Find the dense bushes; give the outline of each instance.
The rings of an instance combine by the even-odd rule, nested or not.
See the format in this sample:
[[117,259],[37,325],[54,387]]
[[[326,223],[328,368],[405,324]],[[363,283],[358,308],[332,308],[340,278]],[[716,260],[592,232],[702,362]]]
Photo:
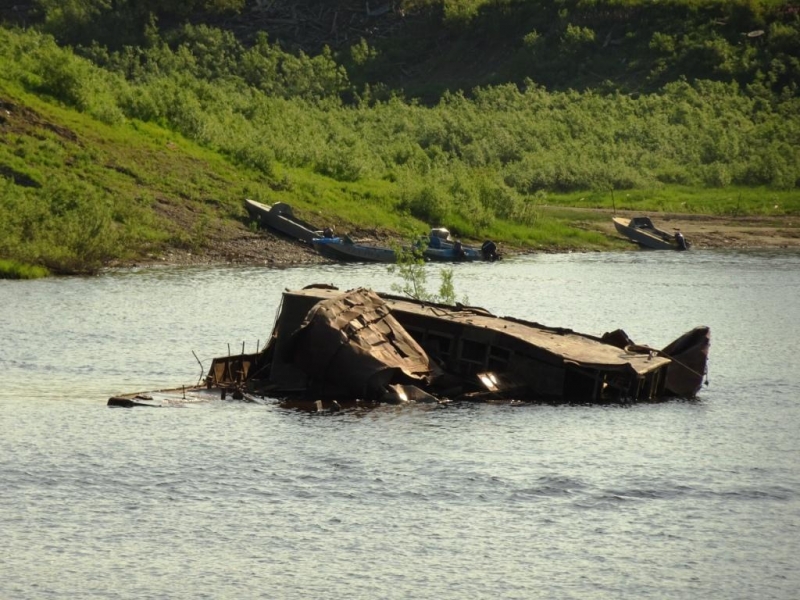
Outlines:
[[[666,85],[659,94],[638,96],[546,91],[530,82],[521,89],[513,84],[476,89],[470,99],[462,94],[447,94],[431,108],[395,99],[352,107],[342,105],[336,94],[347,78],[328,56],[295,59],[295,67],[289,67],[285,55],[262,40],[260,47],[243,50],[229,35],[186,26],[182,41],[174,50],[163,42],[146,49],[94,57],[107,67],[103,70],[59,47],[46,37],[5,31],[3,57],[29,88],[52,96],[107,123],[119,123],[123,117],[162,123],[240,162],[271,174],[273,161],[310,168],[335,179],[350,181],[366,177],[387,177],[401,170],[423,180],[436,170],[452,170],[454,165],[496,173],[515,193],[528,194],[538,191],[639,187],[678,182],[695,185],[771,185],[790,189],[798,183],[798,101],[793,95],[782,99],[757,86],[742,91],[736,83],[682,82]],[[253,76],[253,67],[265,74],[256,87],[247,83]]]
[[[796,95],[800,72],[800,13],[790,0],[673,0],[654,2],[647,0],[405,0],[391,3],[405,25],[393,28],[401,34],[354,40],[350,48],[342,47],[338,59],[348,64],[350,79],[361,88],[368,83],[375,89],[403,87],[405,93],[431,101],[445,92],[510,82],[521,84],[527,77],[552,90],[573,89],[651,93],[680,78],[736,82],[743,87],[756,81],[766,82],[774,92],[790,87]],[[358,13],[360,2],[339,0],[333,4]],[[303,48],[303,35],[298,33],[299,45]]]
[[[337,97],[347,77],[328,55],[289,58],[262,38],[258,46],[245,51],[228,33],[186,26],[176,47],[160,41],[147,48],[108,54],[95,49],[94,59],[105,66],[103,70],[40,35],[3,31],[2,59],[12,75],[31,89],[48,95],[110,124],[126,118],[161,123],[245,165],[272,175],[275,162],[309,168],[339,181],[408,176],[424,182],[446,172],[469,178],[474,170],[500,179],[508,195],[584,189],[621,189],[673,183],[710,186],[769,185],[785,189],[796,187],[800,174],[797,141],[800,137],[799,100],[793,95],[778,97],[757,84],[743,91],[737,84],[704,81],[668,83],[658,94],[643,95],[549,92],[529,81],[521,88],[511,84],[475,89],[471,96],[448,94],[430,108],[398,99],[346,107]],[[510,201],[480,201],[481,206],[504,219],[516,213],[504,205]],[[257,71],[263,74],[256,86],[248,83]],[[449,197],[458,196],[447,186]]]
[[[343,184],[373,179],[390,182],[394,209],[433,224],[448,224],[477,237],[498,219],[529,225],[538,222],[540,201],[547,193],[658,188],[667,185],[711,187],[762,186],[794,191],[800,183],[800,101],[792,80],[798,72],[796,15],[766,25],[763,48],[757,49],[748,41],[733,45],[728,34],[682,35],[668,29],[647,36],[646,45],[654,60],[648,66],[653,82],[678,69],[706,73],[726,81],[675,79],[652,93],[634,94],[617,91],[549,91],[531,80],[446,93],[429,106],[394,95],[380,101],[352,87],[349,76],[328,49],[315,56],[285,52],[262,34],[247,48],[230,33],[203,25],[184,25],[161,35],[151,21],[145,30],[146,44],[111,50],[97,43],[73,50],[59,46],[52,37],[31,31],[0,30],[0,86],[13,85],[56,100],[113,127],[137,120],[167,127],[278,184],[280,165],[308,170]],[[26,174],[41,185],[24,187],[0,178],[0,256],[21,258],[62,272],[93,268],[119,253],[118,207],[98,186],[71,178],[68,169],[57,183]],[[581,57],[605,42],[603,26],[626,11],[642,9],[638,2],[584,1],[547,4],[548,10],[561,5],[557,37],[550,28],[528,29],[518,42],[539,67],[558,67],[564,56]],[[41,3],[52,19],[82,19],[90,25],[108,2]],[[446,17],[467,28],[478,21],[486,4],[478,1],[466,4],[446,3]],[[9,148],[0,157],[21,173],[26,167],[18,149]],[[682,11],[705,10],[716,3],[673,1]],[[599,17],[596,24],[569,17],[579,7]],[[737,4],[747,24],[759,20],[755,8]],[[376,49],[359,41],[360,55],[372,57]],[[757,70],[766,55],[772,57],[768,71]],[[751,81],[743,85],[739,76],[752,71]]]
[[65,177],[62,181],[48,182],[40,189],[22,188],[0,178],[0,256],[13,258],[24,263],[41,265],[56,273],[82,273],[96,271],[110,259],[120,256],[119,235],[112,225],[112,213],[109,200],[91,186]]
[[[316,15],[327,11],[365,18],[353,32],[352,40],[343,44],[339,36],[326,36],[321,30],[337,31],[338,23],[292,17],[296,25],[291,44],[303,48],[304,42],[318,49],[319,38],[339,40],[337,61],[351,66],[352,81],[387,84],[390,89],[398,87],[397,65],[416,71],[421,82],[404,76],[405,85],[418,92],[451,90],[507,82],[521,83],[527,77],[551,89],[615,89],[627,92],[655,91],[682,76],[748,84],[760,78],[775,90],[796,86],[800,76],[800,14],[791,0],[476,0],[397,0],[391,3],[394,17],[409,24],[404,34],[365,39],[357,36],[379,28],[379,19],[368,20],[360,0],[309,0],[297,4],[300,10]],[[154,22],[165,29],[168,44],[175,48],[184,22],[218,24],[222,15],[239,17],[224,21],[258,50],[243,61],[230,61],[237,52],[206,54],[207,61],[197,68],[224,72],[249,71],[248,83],[255,86],[273,79],[275,53],[264,62],[262,40],[253,40],[259,31],[249,16],[255,3],[242,0],[35,0],[40,26],[63,43],[86,46],[96,43],[114,50],[147,45]],[[306,56],[295,62],[289,54],[281,57],[283,74],[290,81],[311,64]],[[208,43],[203,37],[223,35],[196,28],[183,41],[191,45],[231,49],[231,44]],[[288,12],[287,1],[257,3],[273,12]],[[421,74],[430,71],[447,74],[439,83]],[[461,68],[466,55],[472,68]],[[321,87],[328,88],[335,84],[327,80]]]

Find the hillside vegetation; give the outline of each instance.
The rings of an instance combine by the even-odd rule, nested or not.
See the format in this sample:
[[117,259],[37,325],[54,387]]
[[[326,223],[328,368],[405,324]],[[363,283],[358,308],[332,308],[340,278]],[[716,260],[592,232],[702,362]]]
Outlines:
[[214,228],[243,223],[242,197],[287,201],[322,218],[407,233],[442,224],[467,237],[493,237],[531,246],[602,247],[613,243],[599,233],[569,226],[568,218],[544,208],[556,204],[589,208],[607,206],[690,212],[782,215],[800,213],[800,10],[790,3],[767,0],[725,2],[701,0],[410,1],[389,3],[204,0],[169,2],[86,0],[38,0],[5,17],[0,46],[0,257],[19,265],[44,266],[57,273],[91,272],[114,260],[130,260],[174,246],[202,250]]

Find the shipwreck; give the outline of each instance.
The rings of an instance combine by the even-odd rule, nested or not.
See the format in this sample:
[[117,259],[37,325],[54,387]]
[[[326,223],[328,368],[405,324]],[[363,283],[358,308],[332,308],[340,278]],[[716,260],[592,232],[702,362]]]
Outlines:
[[[262,398],[279,399],[285,406],[318,411],[334,411],[355,406],[371,406],[379,403],[477,401],[616,403],[658,400],[673,397],[694,398],[705,381],[710,340],[709,327],[695,327],[661,350],[636,344],[620,329],[598,337],[509,317],[496,316],[481,308],[427,303],[364,289],[341,291],[331,286],[315,285],[284,292],[270,340],[260,352],[215,358],[199,387],[179,390],[185,399],[187,391],[250,400]],[[109,406],[158,405],[157,397],[138,394],[112,397]]]

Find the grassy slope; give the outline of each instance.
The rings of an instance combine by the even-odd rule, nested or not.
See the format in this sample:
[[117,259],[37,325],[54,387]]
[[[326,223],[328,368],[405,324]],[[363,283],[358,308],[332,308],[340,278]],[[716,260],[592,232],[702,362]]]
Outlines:
[[[134,261],[175,248],[198,252],[247,225],[242,199],[250,197],[268,202],[287,201],[317,222],[331,223],[345,230],[353,227],[384,228],[400,232],[421,231],[425,226],[413,218],[392,212],[391,184],[381,181],[338,182],[302,169],[280,169],[275,180],[266,178],[262,173],[233,165],[228,159],[155,124],[131,121],[119,126],[108,126],[78,112],[8,86],[0,80],[0,104],[4,114],[0,127],[0,166],[7,183],[30,193],[28,199],[40,204],[42,197],[58,196],[60,192],[94,194],[95,201],[109,205],[114,226],[102,233],[115,242],[105,250],[102,262]],[[71,272],[70,261],[47,264],[56,272]],[[0,270],[11,273],[18,271],[8,262]],[[37,263],[35,249],[27,253],[33,263]],[[47,232],[37,232],[46,243]],[[284,189],[279,182],[292,181]],[[57,202],[50,197],[51,208]]]
[[[111,260],[130,260],[175,247],[200,251],[223,233],[244,225],[242,198],[249,196],[269,202],[283,200],[320,221],[346,227],[387,228],[405,235],[424,230],[425,224],[397,210],[398,185],[382,178],[343,183],[306,169],[289,169],[276,164],[274,177],[233,164],[222,156],[157,126],[134,121],[111,127],[0,81],[0,100],[9,106],[9,114],[0,124],[0,174],[30,197],[47,197],[51,208],[65,195],[87,194],[111,210],[110,225],[99,230],[108,243],[95,252],[95,266]],[[383,73],[382,81],[390,86],[401,85],[418,95],[435,97],[444,90],[512,80],[514,61],[520,59],[520,34],[536,26],[549,44],[561,36],[554,23],[552,31],[540,24],[546,15],[530,14],[523,19],[508,8],[515,3],[477,3],[483,11],[461,25],[436,32],[436,17],[428,13],[413,23],[420,28],[397,27],[389,37],[370,40],[381,48],[380,59],[353,72],[353,81],[372,79],[371,75]],[[532,227],[496,220],[484,233],[488,237],[534,247],[561,248],[606,248],[623,246],[620,241],[598,232],[598,224],[608,216],[588,209],[603,208],[719,214],[797,214],[800,210],[800,195],[795,191],[726,188],[713,190],[668,186],[653,190],[552,194],[538,204]],[[594,62],[600,71],[620,62],[618,55],[643,51],[646,35],[621,48],[610,45],[606,56]],[[85,269],[67,258],[40,261],[35,250],[26,253],[27,262],[47,265],[60,273]],[[637,89],[643,81],[635,82],[633,66],[608,75],[625,89]],[[598,73],[568,73],[572,80],[552,80],[553,87],[592,82]],[[612,14],[598,21],[597,34],[606,37],[605,27],[614,28],[622,17]],[[557,210],[558,205],[587,209],[582,212]],[[514,24],[516,34],[507,36],[507,24]],[[47,232],[38,231],[43,244],[48,243]],[[551,61],[552,52],[541,55]]]
[[[227,200],[230,190],[243,189],[248,176],[213,155],[171,133],[150,125],[133,122],[120,127],[107,126],[75,111],[58,106],[18,90],[0,89],[4,103],[9,107],[0,148],[0,163],[32,180],[30,187],[40,188],[79,181],[96,192],[111,205],[118,228],[124,228],[126,241],[133,242],[132,247],[120,247],[117,258],[133,258],[141,252],[171,244],[194,243],[187,236],[186,225],[190,227],[205,214],[227,218],[237,216],[239,207]],[[182,213],[187,215],[177,221],[172,218]]]
[[[0,163],[9,175],[26,180],[30,186],[48,186],[65,179],[81,181],[112,206],[114,230],[107,233],[114,241],[103,261],[132,261],[173,248],[202,252],[204,247],[213,246],[220,236],[232,235],[247,222],[241,199],[249,196],[266,202],[287,201],[315,222],[332,223],[341,231],[351,228],[391,230],[405,236],[424,231],[427,225],[396,210],[397,185],[385,180],[336,181],[308,170],[281,168],[269,179],[259,172],[233,165],[225,158],[157,125],[133,121],[119,126],[108,126],[80,113],[14,89],[0,87],[0,101],[9,108],[0,139]],[[536,208],[536,219],[531,227],[498,220],[485,232],[486,236],[514,245],[546,249],[606,249],[626,247],[625,242],[600,232],[608,214],[589,209],[604,208],[731,215],[742,214],[783,214],[800,212],[800,195],[793,191],[746,189],[699,190],[670,187],[654,191],[595,192],[549,195]],[[560,211],[558,205],[585,210]],[[70,272],[56,265],[55,271]]]

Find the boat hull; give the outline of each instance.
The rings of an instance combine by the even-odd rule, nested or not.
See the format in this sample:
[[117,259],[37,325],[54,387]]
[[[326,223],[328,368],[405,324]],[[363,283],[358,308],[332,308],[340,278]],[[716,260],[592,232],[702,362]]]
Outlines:
[[692,398],[700,391],[705,380],[708,357],[710,346],[710,331],[708,327],[697,327],[680,337],[663,349],[660,354],[672,360],[667,372],[665,387],[666,392],[677,397]]
[[245,199],[245,206],[249,215],[261,225],[292,238],[311,245],[312,240],[323,235],[321,230],[317,230],[314,226],[294,216],[292,209],[288,204],[282,203],[268,205],[249,199]]
[[681,242],[682,236],[670,234],[653,226],[649,219],[643,218],[638,218],[630,219],[618,217],[614,217],[613,222],[617,232],[643,247],[651,249],[662,250],[684,250],[688,249],[688,245],[685,241]]
[[423,251],[423,255],[425,259],[434,262],[466,262],[486,260],[480,250],[470,247],[463,247],[459,249],[451,245],[449,247],[437,248],[426,247]]
[[[316,238],[312,240],[312,244],[319,253],[333,260],[352,262],[369,262],[392,263],[397,262],[398,256],[395,249],[354,243],[350,243],[341,238]],[[497,254],[486,255],[482,250],[471,247],[448,244],[443,247],[435,248],[429,246],[414,251],[420,251],[423,258],[428,261],[435,262],[468,262],[497,259]]]
[[368,262],[391,263],[397,262],[397,253],[392,249],[388,248],[351,243],[346,242],[340,238],[316,238],[312,240],[312,244],[317,251],[324,256],[333,260],[349,262]]

